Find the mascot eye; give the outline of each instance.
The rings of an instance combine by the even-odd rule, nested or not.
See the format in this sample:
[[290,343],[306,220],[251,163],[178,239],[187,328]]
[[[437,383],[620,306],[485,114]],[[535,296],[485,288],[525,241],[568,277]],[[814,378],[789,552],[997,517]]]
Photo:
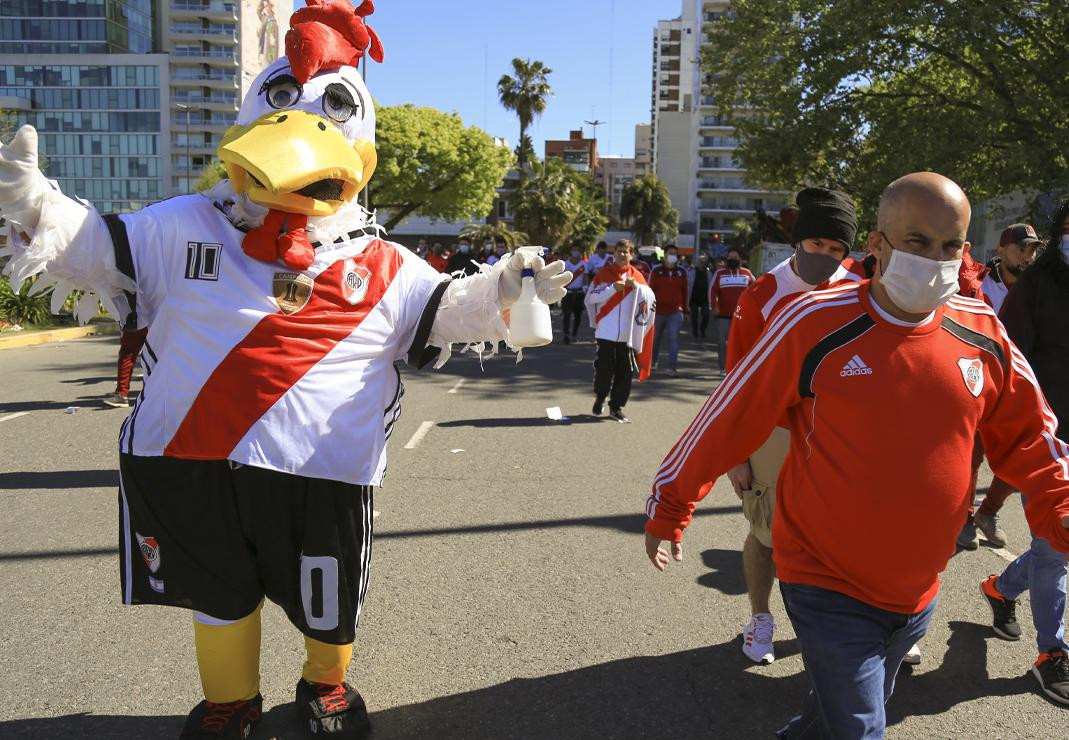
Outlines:
[[343,123],[351,118],[357,110],[357,105],[352,96],[343,84],[332,83],[327,86],[323,96],[323,110],[331,119],[339,123]]
[[266,92],[266,99],[269,105],[275,108],[286,108],[295,104],[301,98],[302,88],[295,78],[289,75],[278,75],[264,83],[261,93]]

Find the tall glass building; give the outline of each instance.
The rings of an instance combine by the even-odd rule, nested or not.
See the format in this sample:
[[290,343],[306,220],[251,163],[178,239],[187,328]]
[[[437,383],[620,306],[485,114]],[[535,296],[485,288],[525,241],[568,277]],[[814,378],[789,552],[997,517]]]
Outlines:
[[169,121],[165,117],[169,60],[166,54],[154,53],[157,4],[154,0],[0,0],[0,109],[14,113],[16,125],[31,124],[39,131],[45,174],[58,182],[64,193],[89,199],[101,212],[134,210],[169,195]]
[[213,161],[221,135],[234,123],[243,93],[260,70],[280,54],[285,24],[293,6],[292,0],[0,0],[0,110],[14,113],[18,125],[29,123],[37,127],[48,176],[58,181],[64,192],[90,200],[101,212],[133,210],[170,195],[189,192],[201,171]]

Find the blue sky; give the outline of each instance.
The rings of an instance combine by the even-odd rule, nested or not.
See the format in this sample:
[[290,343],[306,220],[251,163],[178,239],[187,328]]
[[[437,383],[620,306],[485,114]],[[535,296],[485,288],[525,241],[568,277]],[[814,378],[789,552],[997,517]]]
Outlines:
[[586,120],[607,120],[597,129],[599,154],[633,155],[635,123],[649,123],[653,31],[658,20],[679,16],[681,0],[463,0],[444,2],[428,0],[376,0],[376,12],[367,19],[382,39],[386,56],[383,65],[369,64],[367,85],[380,105],[411,103],[459,113],[467,125],[475,125],[516,145],[519,121],[498,103],[496,81],[510,69],[512,57],[538,59],[554,70],[549,79],[555,93],[530,132],[540,157],[545,139],[562,139]]

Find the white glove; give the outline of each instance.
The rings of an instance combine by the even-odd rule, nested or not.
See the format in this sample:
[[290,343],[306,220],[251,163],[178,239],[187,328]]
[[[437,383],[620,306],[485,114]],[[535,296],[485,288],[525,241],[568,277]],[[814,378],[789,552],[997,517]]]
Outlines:
[[[573,281],[573,275],[564,269],[564,261],[558,260],[547,265],[541,256],[535,257],[530,266],[534,273],[536,295],[546,304],[552,304],[561,300],[566,295],[566,286]],[[507,262],[506,269],[502,270],[499,280],[499,293],[502,306],[509,307],[520,297],[522,285],[522,272],[526,265],[525,255],[517,250]]]
[[36,130],[31,125],[23,125],[17,132],[9,144],[0,143],[0,215],[10,219],[15,218],[22,229],[32,231],[39,221],[43,194],[49,189],[48,181],[38,168],[38,139]]

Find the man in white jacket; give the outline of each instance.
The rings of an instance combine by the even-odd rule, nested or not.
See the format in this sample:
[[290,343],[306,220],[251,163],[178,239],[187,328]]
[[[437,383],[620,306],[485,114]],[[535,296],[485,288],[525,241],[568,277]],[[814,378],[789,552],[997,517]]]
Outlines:
[[595,398],[593,413],[600,416],[607,398],[611,417],[622,423],[631,421],[622,411],[630,396],[633,371],[638,370],[640,383],[649,376],[652,357],[655,299],[641,272],[630,264],[634,251],[631,241],[624,239],[615,244],[615,261],[602,267],[594,277],[586,297],[585,306],[595,330],[597,349],[594,384]]

